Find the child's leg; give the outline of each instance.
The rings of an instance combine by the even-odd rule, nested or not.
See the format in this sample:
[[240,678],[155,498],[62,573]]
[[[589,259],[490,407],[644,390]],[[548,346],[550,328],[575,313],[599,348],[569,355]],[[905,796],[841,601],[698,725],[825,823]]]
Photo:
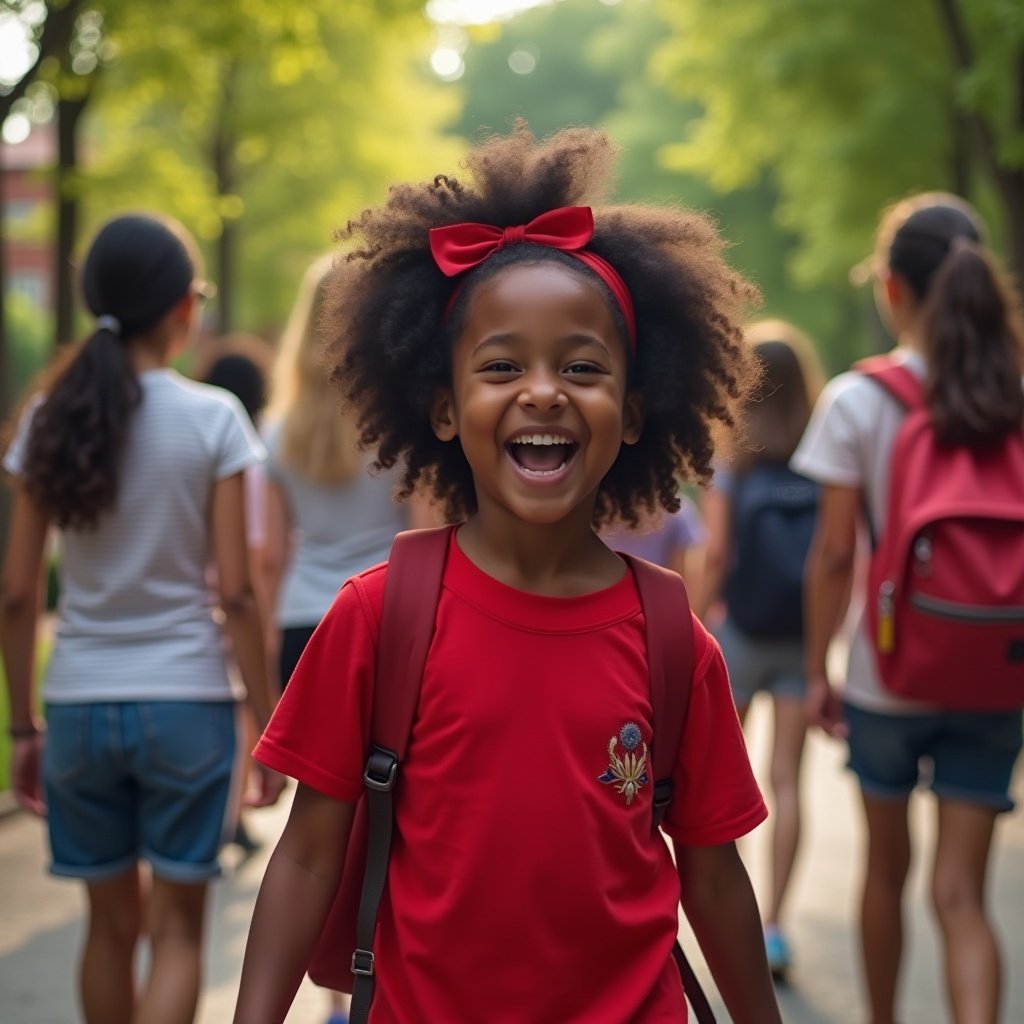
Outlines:
[[86,1024],[132,1024],[135,1003],[134,956],[141,929],[142,903],[139,869],[134,867],[110,880],[87,883],[88,905],[87,932],[79,968],[79,985],[83,1014]]
[[993,1024],[997,1021],[1000,990],[1000,959],[997,941],[984,907],[985,880],[996,814],[994,809],[948,800],[940,800],[938,806],[938,838],[932,883],[932,899],[944,942],[946,980],[955,1024]]
[[929,748],[933,766],[932,788],[938,799],[938,835],[932,881],[932,900],[943,938],[946,981],[955,1024],[996,1024],[1000,999],[1001,966],[998,944],[984,905],[987,870],[996,817],[1014,806],[1009,793],[1016,763],[1024,742],[1020,711],[985,713],[946,713],[938,715]]
[[327,1024],[342,1024],[342,1022],[347,1022],[350,998],[347,994],[334,991],[330,991],[330,1008]]
[[774,701],[774,730],[770,777],[774,808],[774,825],[772,835],[771,883],[769,902],[765,919],[766,927],[779,924],[785,898],[791,878],[801,835],[800,789],[800,771],[807,728],[807,721],[802,698],[778,696]]
[[867,854],[861,906],[861,933],[863,965],[871,1013],[871,1024],[894,1024],[895,1001],[903,943],[902,895],[909,867],[911,854],[908,818],[909,797],[881,798],[862,793],[867,829]]
[[146,1024],[190,1024],[194,1020],[200,988],[203,927],[207,883],[178,883],[154,877],[148,910],[148,928],[152,949],[150,971],[140,998],[137,1019]]

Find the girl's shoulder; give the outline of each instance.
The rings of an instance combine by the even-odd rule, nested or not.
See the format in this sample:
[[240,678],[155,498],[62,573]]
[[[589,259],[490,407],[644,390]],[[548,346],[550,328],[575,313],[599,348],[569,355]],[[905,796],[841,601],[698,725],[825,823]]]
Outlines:
[[231,392],[223,388],[194,380],[183,375],[172,369],[165,369],[142,374],[143,395],[148,399],[159,396],[161,408],[172,406],[190,419],[182,422],[190,422],[206,431],[218,433],[237,421],[249,429],[249,418],[239,399]]

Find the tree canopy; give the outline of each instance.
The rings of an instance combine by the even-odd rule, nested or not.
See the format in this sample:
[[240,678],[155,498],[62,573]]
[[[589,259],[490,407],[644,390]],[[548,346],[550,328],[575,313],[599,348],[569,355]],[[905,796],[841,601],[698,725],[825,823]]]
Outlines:
[[94,158],[90,163],[87,199],[92,216],[116,206],[157,205],[183,219],[215,253],[226,231],[237,236],[238,323],[251,327],[279,322],[309,257],[330,248],[333,232],[368,202],[380,199],[388,182],[398,177],[428,173],[438,154],[454,154],[457,146],[441,137],[440,126],[455,113],[455,99],[428,76],[426,61],[431,35],[416,3],[367,4],[359,0],[317,0],[295,5],[268,0],[177,0],[160,6],[167,16],[157,18],[149,5],[128,4],[110,37],[117,47],[89,126]]
[[841,366],[866,345],[846,281],[813,288],[797,285],[789,272],[788,257],[795,247],[795,235],[775,221],[774,210],[777,194],[771,173],[760,168],[724,191],[714,186],[702,173],[682,171],[670,156],[701,114],[700,103],[672,89],[651,68],[651,58],[671,29],[653,0],[635,0],[610,7],[592,0],[563,0],[558,4],[537,8],[486,32],[470,32],[464,74],[457,86],[466,98],[456,128],[469,139],[483,130],[505,131],[512,116],[522,115],[539,136],[570,124],[590,124],[604,127],[621,148],[617,200],[680,203],[712,213],[732,245],[730,260],[760,285],[766,299],[762,314],[790,318],[817,339],[833,366]]
[[[332,245],[332,232],[368,202],[380,199],[390,180],[429,173],[438,157],[455,159],[460,147],[440,130],[456,113],[457,97],[430,76],[427,61],[433,36],[419,0],[313,0],[299,5],[267,0],[168,0],[156,5],[123,0],[4,0],[7,11],[24,18],[40,57],[6,96],[25,105],[35,88],[54,99],[79,92],[88,78],[93,92],[81,128],[81,161],[66,188],[84,204],[83,235],[112,213],[129,208],[154,208],[177,217],[196,233],[207,252],[208,273],[231,276],[219,286],[236,300],[232,327],[265,328],[280,324],[307,261]],[[75,59],[88,46],[94,60]]]
[[705,176],[722,191],[744,187],[770,167],[779,186],[779,222],[801,240],[792,264],[798,281],[815,284],[840,278],[866,251],[881,206],[910,192],[938,188],[962,192],[978,201],[1020,269],[1024,246],[1024,5],[1010,0],[848,0],[840,5],[822,0],[728,0],[659,0],[659,10],[672,29],[655,56],[654,72],[675,94],[699,101],[701,113],[667,157],[675,168]]

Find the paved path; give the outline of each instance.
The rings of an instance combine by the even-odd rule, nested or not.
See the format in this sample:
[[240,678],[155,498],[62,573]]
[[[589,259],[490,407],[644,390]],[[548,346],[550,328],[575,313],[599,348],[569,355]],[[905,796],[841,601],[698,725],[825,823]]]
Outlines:
[[[857,989],[854,920],[855,888],[860,833],[855,788],[841,768],[842,749],[817,736],[809,747],[806,777],[808,825],[800,873],[793,892],[791,936],[797,956],[791,987],[780,993],[787,1024],[863,1024],[865,1018]],[[0,1020],[5,1024],[75,1024],[73,967],[80,936],[81,897],[75,884],[51,879],[42,872],[44,841],[42,823],[18,812],[0,820]],[[250,816],[252,831],[267,842],[264,851],[234,867],[215,890],[210,935],[210,952],[199,1024],[226,1024],[230,1019],[249,917],[270,846],[287,813],[285,806]],[[1002,821],[991,892],[1006,955],[1007,994],[1002,1024],[1024,1024],[1024,812]],[[904,981],[903,1024],[938,1024],[946,1020],[936,968],[936,946],[925,899],[927,890],[923,875],[927,855],[917,856],[909,896],[911,942]],[[320,1024],[325,1015],[323,994],[305,983],[287,1020],[289,1024]],[[756,832],[743,849],[758,885],[765,834]],[[931,835],[929,800],[921,797],[915,808],[916,823],[926,845]],[[754,708],[751,751],[760,760],[764,722]],[[1016,797],[1024,804],[1024,775],[1017,783]],[[718,1006],[720,1022],[729,1019]]]

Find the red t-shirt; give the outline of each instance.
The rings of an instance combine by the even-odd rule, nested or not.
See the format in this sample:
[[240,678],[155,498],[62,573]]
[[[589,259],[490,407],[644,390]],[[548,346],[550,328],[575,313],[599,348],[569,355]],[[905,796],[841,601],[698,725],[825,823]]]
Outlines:
[[[670,954],[677,932],[678,879],[665,842],[652,831],[652,780],[642,783],[633,799],[611,768],[639,778],[628,758],[642,758],[651,739],[652,721],[643,616],[632,574],[610,588],[572,599],[540,596],[512,589],[477,569],[452,541],[418,708],[395,805],[395,832],[376,946],[377,984],[371,1019],[375,1024],[438,1022],[505,1024],[656,1024],[687,1020],[681,984]],[[255,753],[259,760],[338,800],[355,801],[361,793],[385,571],[380,565],[348,581],[313,636]],[[697,663],[689,714],[675,776],[675,796],[663,828],[676,842],[704,846],[732,841],[757,826],[767,813],[751,771],[720,650],[694,618]]]

